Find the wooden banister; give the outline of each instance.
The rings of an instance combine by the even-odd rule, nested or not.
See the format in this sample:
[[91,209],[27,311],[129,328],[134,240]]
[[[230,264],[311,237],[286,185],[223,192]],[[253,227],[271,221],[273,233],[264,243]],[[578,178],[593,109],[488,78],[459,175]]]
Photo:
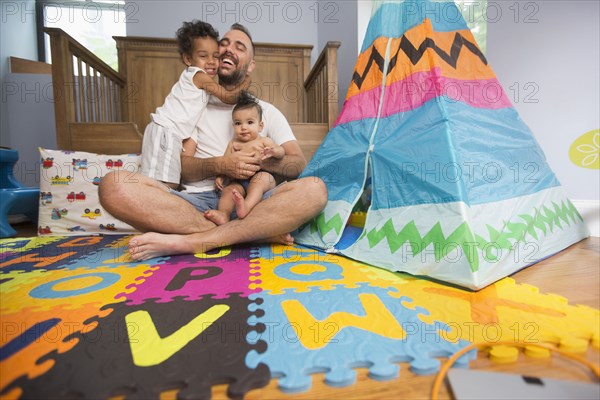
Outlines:
[[338,83],[337,50],[340,47],[341,43],[337,41],[329,41],[322,51],[304,83],[306,95],[306,121],[310,123],[327,123],[330,129],[332,127],[339,113],[338,100]]
[[58,147],[65,150],[73,150],[72,136],[69,129],[71,123],[101,123],[124,122],[124,118],[127,114],[127,102],[123,100],[125,96],[126,78],[108,65],[65,32],[58,28],[45,28],[44,32],[49,35],[51,43],[53,84]]
[[53,88],[55,107],[55,113],[57,142],[58,148],[67,150],[71,148],[71,142],[68,127],[69,122],[75,122],[75,108],[69,106],[75,99],[74,93],[70,90],[66,90],[69,77],[73,77],[73,68],[72,63],[68,61],[67,57],[68,51],[68,39],[53,29],[49,34],[51,39],[52,70],[53,80]]
[[125,84],[126,80],[125,77],[120,74],[93,53],[86,48],[65,32],[59,28],[44,28],[44,31],[51,37],[60,36],[68,42],[70,53],[80,58],[85,62],[92,66],[99,72],[107,76],[112,80]]

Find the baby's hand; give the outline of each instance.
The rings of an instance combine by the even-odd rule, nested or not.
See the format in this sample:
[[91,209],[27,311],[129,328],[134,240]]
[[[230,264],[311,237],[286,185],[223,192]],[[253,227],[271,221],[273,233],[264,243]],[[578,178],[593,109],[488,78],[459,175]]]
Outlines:
[[224,184],[224,177],[222,176],[217,176],[215,180],[215,185],[218,190],[221,191],[223,190],[225,185]]
[[266,146],[268,147],[264,147],[261,152],[261,160],[265,160],[274,156],[273,149],[272,147]]
[[285,153],[284,149],[280,146],[270,147],[272,146],[265,146],[262,151],[262,155],[261,160],[265,160],[269,158],[273,158],[282,159],[285,154]]

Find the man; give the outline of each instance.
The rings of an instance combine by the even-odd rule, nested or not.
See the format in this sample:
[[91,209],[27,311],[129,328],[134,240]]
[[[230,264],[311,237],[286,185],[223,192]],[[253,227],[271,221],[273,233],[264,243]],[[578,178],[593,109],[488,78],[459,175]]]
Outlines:
[[[291,139],[279,144],[284,147],[286,155],[281,159],[267,159],[261,163],[259,155],[246,152],[222,153],[232,136],[231,107],[213,99],[209,103],[198,124],[200,143],[190,139],[184,143],[184,152],[182,158],[182,178],[189,193],[174,192],[162,183],[138,174],[133,178],[116,173],[107,174],[102,180],[99,190],[100,201],[104,208],[116,217],[147,233],[134,237],[130,242],[130,253],[135,260],[143,260],[164,255],[204,252],[214,248],[245,242],[268,241],[291,243],[294,239],[288,234],[320,213],[327,203],[327,189],[320,179],[313,177],[295,180],[276,187],[269,198],[259,203],[244,219],[239,219],[217,226],[203,216],[203,210],[216,208],[218,199],[212,187],[212,180],[218,173],[236,179],[248,179],[261,169],[288,178],[296,178],[307,163],[296,140]],[[227,88],[237,85],[255,68],[253,43],[249,34],[243,26],[235,23],[221,40],[219,46],[219,72],[220,84]],[[269,104],[268,113],[265,117],[265,130],[270,137],[293,138],[279,131],[286,128],[281,121],[281,113]]]

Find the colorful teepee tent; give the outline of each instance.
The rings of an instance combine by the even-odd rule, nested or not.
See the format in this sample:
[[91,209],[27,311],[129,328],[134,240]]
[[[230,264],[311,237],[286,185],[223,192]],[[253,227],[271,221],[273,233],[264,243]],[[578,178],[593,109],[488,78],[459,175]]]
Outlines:
[[[456,7],[452,1],[407,0],[376,3],[343,109],[337,121],[302,175],[321,177],[327,185],[330,199],[323,213],[296,233],[297,243],[339,252],[352,258],[386,269],[431,277],[475,289],[480,288],[559,251],[587,236],[588,232],[580,215],[566,196],[531,132],[518,116]],[[353,245],[340,245],[346,223],[353,212],[362,207],[367,213],[364,229]]]

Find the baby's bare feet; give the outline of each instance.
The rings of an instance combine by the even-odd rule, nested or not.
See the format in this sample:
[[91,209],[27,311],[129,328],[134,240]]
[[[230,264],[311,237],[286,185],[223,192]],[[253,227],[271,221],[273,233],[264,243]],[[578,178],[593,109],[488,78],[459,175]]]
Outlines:
[[204,217],[208,220],[216,224],[217,225],[222,225],[228,222],[229,222],[229,216],[224,213],[223,211],[217,210],[208,210],[204,212]]
[[233,189],[232,192],[233,199],[236,209],[236,213],[238,218],[241,219],[245,218],[248,215],[249,211],[247,210],[244,197],[235,189]]

